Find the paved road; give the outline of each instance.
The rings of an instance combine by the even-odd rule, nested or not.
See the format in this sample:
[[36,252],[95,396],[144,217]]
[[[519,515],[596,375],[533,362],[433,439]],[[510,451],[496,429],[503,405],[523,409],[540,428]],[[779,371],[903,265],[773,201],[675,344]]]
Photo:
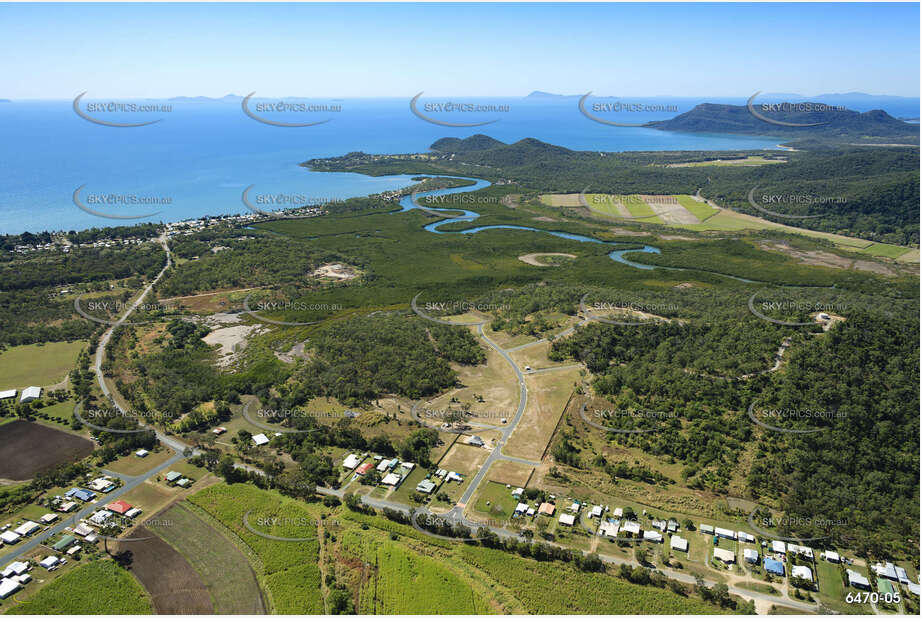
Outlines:
[[[184,459],[183,453],[189,446],[177,438],[156,431],[158,439],[176,453],[171,458],[142,475],[132,476],[106,471],[124,482],[123,486],[107,494],[102,494],[95,504],[88,504],[56,525],[49,528],[17,546],[15,550],[0,557],[0,566],[13,561],[41,545],[49,538],[64,531],[68,527],[74,525],[78,520],[88,517],[102,505],[113,501],[136,488],[146,480],[158,474],[165,469]],[[99,342],[93,367],[101,390],[105,396],[112,397],[104,380],[101,367],[107,345],[115,328],[123,324],[127,318],[143,301],[152,288],[172,264],[171,255],[165,235],[160,236],[159,241],[166,252],[167,260],[166,265],[141,294],[126,310],[124,314],[104,333]],[[112,398],[114,405],[125,415],[126,411]]]
[[64,531],[68,527],[75,525],[79,519],[85,519],[91,515],[103,505],[115,500],[134,489],[146,480],[183,459],[182,453],[176,453],[173,457],[143,475],[132,477],[119,476],[124,482],[123,486],[106,494],[101,494],[96,504],[89,503],[81,509],[50,528],[31,537],[25,542],[21,541],[13,551],[0,557],[0,566],[4,566],[43,544],[46,540]]

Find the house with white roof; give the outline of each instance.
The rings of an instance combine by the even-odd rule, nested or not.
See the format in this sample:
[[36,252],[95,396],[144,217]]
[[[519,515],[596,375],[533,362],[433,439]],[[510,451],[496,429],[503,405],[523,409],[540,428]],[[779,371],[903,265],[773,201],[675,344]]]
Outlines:
[[754,536],[750,534],[743,531],[738,531],[737,536],[738,540],[750,543],[755,543],[756,540]]
[[620,507],[616,507],[613,512],[613,516],[616,518],[621,518],[623,515],[623,509]]
[[[20,561],[15,561],[8,566],[8,570],[13,574],[17,575],[21,575],[25,573],[30,569],[28,563]],[[6,571],[3,572],[6,573]]]
[[561,515],[559,520],[561,525],[573,526],[575,522],[575,515],[570,513],[565,513]]
[[671,549],[681,551],[688,551],[688,541],[685,539],[677,535],[672,535],[670,541],[670,545]]
[[521,502],[519,503],[518,503],[515,509],[515,513],[521,514],[526,512],[528,508],[528,504]]
[[735,561],[735,556],[734,552],[724,548],[716,547],[713,551],[713,557],[727,564],[733,564]]
[[343,467],[349,470],[352,470],[358,466],[361,461],[359,457],[354,454],[349,454],[342,463]]
[[10,530],[0,533],[0,539],[6,544],[13,544],[18,543],[22,536]]
[[811,559],[814,557],[813,552],[811,548],[791,543],[787,545],[788,551]]
[[715,527],[714,529],[715,535],[722,538],[731,539],[736,539],[736,532],[725,528]]
[[753,564],[757,564],[759,560],[759,555],[756,549],[746,548],[743,551],[743,557],[745,561]]
[[46,569],[50,569],[52,567],[56,566],[60,561],[59,557],[52,555],[46,556],[46,558],[39,562],[39,565]]
[[621,528],[624,532],[628,532],[632,534],[636,535],[640,534],[641,530],[639,523],[634,521],[627,521],[623,523]]
[[870,586],[868,579],[859,573],[850,569],[846,569],[847,576],[849,585],[858,588],[869,590]]
[[26,521],[13,531],[21,536],[28,536],[32,534],[41,528],[40,524],[30,521]]
[[771,544],[772,550],[773,552],[782,554],[786,554],[787,552],[786,544],[782,541],[777,540],[773,540]]
[[591,511],[589,515],[590,518],[599,517],[601,517],[603,513],[603,508],[600,506],[594,506]]
[[619,525],[609,521],[603,521],[599,527],[598,534],[599,536],[608,537],[617,537],[619,530]]
[[6,599],[20,589],[21,585],[19,581],[11,578],[8,578],[0,580],[0,599]]
[[0,400],[12,398],[16,397],[17,389],[11,389],[9,390],[0,391]]
[[45,524],[50,524],[58,519],[58,515],[54,513],[47,513],[40,518],[40,521]]
[[809,567],[802,565],[793,565],[791,568],[791,578],[799,578],[807,581],[811,583],[813,580],[811,569]]
[[403,477],[395,473],[391,472],[384,476],[384,478],[380,481],[384,485],[393,486],[397,486],[401,482]]
[[656,531],[652,530],[644,531],[643,536],[644,540],[659,543],[663,542],[662,534]]
[[22,391],[20,399],[20,403],[30,402],[39,398],[40,398],[42,389],[37,386],[31,386],[26,388]]
[[261,446],[269,443],[269,439],[264,433],[260,433],[252,436],[253,441],[257,446]]
[[824,554],[825,560],[832,563],[840,563],[841,559],[839,554],[835,551],[827,550]]

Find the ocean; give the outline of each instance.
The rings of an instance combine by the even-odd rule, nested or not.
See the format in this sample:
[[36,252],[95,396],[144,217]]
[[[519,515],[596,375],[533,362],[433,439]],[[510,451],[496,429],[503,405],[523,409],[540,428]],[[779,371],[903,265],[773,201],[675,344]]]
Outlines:
[[[218,101],[162,100],[147,103],[171,106],[154,112],[100,111],[88,115],[105,121],[133,123],[161,119],[153,125],[129,128],[102,126],[79,117],[73,110],[73,101],[15,101],[0,104],[0,234],[83,229],[148,222],[172,222],[209,215],[249,213],[240,196],[248,186],[258,195],[286,194],[317,203],[397,189],[411,183],[410,176],[369,177],[357,174],[311,172],[297,164],[311,158],[341,155],[353,151],[385,154],[423,152],[437,139],[484,133],[507,143],[530,137],[574,149],[614,151],[773,149],[780,140],[774,137],[686,134],[631,127],[616,127],[594,122],[579,112],[577,98],[519,98],[468,100],[423,97],[416,110],[445,123],[495,121],[479,127],[444,126],[423,120],[411,112],[408,99],[358,99],[313,101],[328,108],[324,111],[258,112],[259,117],[282,122],[328,122],[307,127],[280,127],[260,122],[244,114],[239,99]],[[631,124],[669,118],[706,99],[645,99],[642,103],[667,105],[669,111],[624,113],[617,117]],[[447,102],[487,106],[494,111],[445,113],[436,106]],[[142,219],[113,219],[95,216],[76,207],[73,194],[80,186],[79,202],[98,212]],[[744,103],[744,99],[710,99],[714,102]],[[255,112],[258,102],[253,99],[247,108]]]

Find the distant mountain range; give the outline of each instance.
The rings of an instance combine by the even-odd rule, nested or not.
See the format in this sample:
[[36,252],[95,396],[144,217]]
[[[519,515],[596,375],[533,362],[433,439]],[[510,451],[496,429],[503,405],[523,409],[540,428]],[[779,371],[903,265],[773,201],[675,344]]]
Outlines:
[[849,110],[813,111],[783,111],[763,110],[760,103],[752,105],[756,112],[765,117],[780,122],[814,126],[788,126],[769,122],[758,117],[746,106],[704,103],[696,106],[691,110],[668,120],[650,122],[643,126],[661,130],[700,133],[722,133],[756,135],[773,135],[804,138],[859,141],[864,142],[884,139],[900,143],[919,143],[919,129],[917,125],[909,124],[895,118],[881,110],[874,110],[863,113]]
[[228,94],[220,98],[200,96],[188,97],[190,96],[180,96],[169,98],[168,101],[181,102],[221,102],[240,101],[245,97],[233,94]]

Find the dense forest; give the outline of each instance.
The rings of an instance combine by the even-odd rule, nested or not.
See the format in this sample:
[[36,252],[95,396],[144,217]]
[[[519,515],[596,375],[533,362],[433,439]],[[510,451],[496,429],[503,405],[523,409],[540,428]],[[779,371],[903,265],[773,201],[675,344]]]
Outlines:
[[315,396],[333,396],[347,405],[365,404],[383,395],[391,393],[414,399],[432,395],[453,385],[456,377],[448,362],[477,365],[485,360],[485,355],[472,335],[466,330],[432,323],[413,316],[384,315],[371,318],[346,320],[332,324],[318,333],[310,343],[315,355],[295,376],[291,392],[291,404],[298,405]]
[[[144,280],[153,277],[164,265],[165,255],[158,245],[146,244],[138,246],[113,248],[75,248],[69,253],[41,251],[0,260],[0,346],[57,341],[70,341],[87,337],[99,328],[99,324],[79,316],[74,309],[74,295],[80,292],[101,292],[93,297],[95,301],[121,301],[133,290],[139,289]],[[124,290],[109,292],[111,281],[117,281]]]
[[[919,345],[916,320],[917,307],[893,311],[854,299],[845,311],[846,319],[823,333],[814,327],[795,329],[746,317],[720,326],[692,321],[680,326],[673,323],[630,327],[593,323],[554,343],[550,358],[573,358],[584,362],[595,376],[593,388],[610,402],[610,409],[643,414],[604,414],[604,422],[613,428],[653,430],[646,433],[610,433],[609,439],[684,463],[682,478],[689,486],[725,491],[743,449],[755,448],[747,483],[753,499],[768,498],[780,505],[792,523],[783,530],[807,537],[826,537],[845,546],[858,546],[882,555],[909,550],[918,533],[917,517],[892,517],[892,513],[917,513],[919,392],[916,376]],[[791,344],[782,371],[761,372],[746,379],[722,379],[770,365],[770,347],[787,336]],[[756,403],[755,409],[777,415],[764,417],[771,426],[805,433],[780,432],[749,421],[745,411]]]

